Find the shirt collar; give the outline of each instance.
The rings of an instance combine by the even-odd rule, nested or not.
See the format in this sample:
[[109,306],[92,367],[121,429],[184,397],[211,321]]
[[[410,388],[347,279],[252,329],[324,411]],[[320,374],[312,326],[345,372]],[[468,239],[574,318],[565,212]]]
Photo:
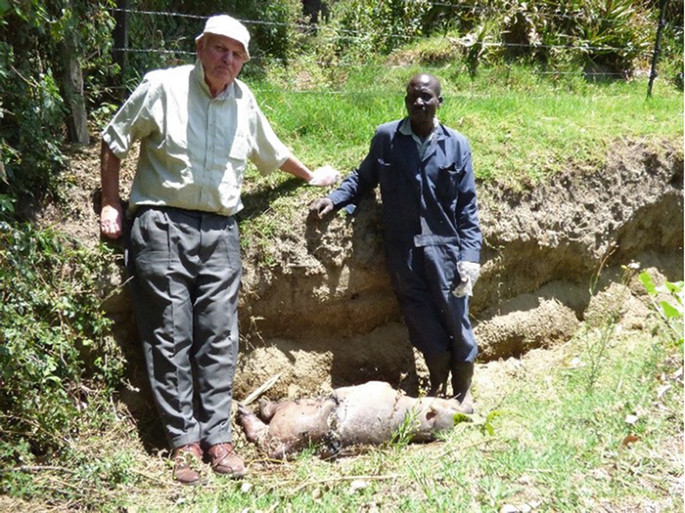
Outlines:
[[[201,61],[198,59],[196,59],[194,70],[194,74],[196,79],[203,91],[205,91],[208,96],[212,97],[211,93],[207,84],[205,80],[204,74],[204,70]],[[213,99],[216,100],[223,100],[235,97],[235,79],[220,93]]]
[[[403,135],[412,136],[418,137],[413,131],[409,117],[405,117],[400,125],[399,130]],[[428,138],[431,138],[435,131],[439,125],[439,121],[436,115],[434,118],[434,126],[433,131],[429,134]]]

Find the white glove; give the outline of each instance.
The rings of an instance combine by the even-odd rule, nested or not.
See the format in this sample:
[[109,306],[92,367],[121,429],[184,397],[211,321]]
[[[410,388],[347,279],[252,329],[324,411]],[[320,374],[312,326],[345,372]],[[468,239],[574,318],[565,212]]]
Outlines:
[[340,178],[340,173],[328,165],[321,167],[317,168],[313,173],[313,177],[309,180],[308,184],[314,186],[320,186],[320,187],[332,185],[336,183]]
[[457,269],[459,273],[461,280],[460,284],[451,293],[457,297],[472,296],[473,294],[473,288],[480,275],[480,264],[475,262],[463,261],[459,261],[457,264]]

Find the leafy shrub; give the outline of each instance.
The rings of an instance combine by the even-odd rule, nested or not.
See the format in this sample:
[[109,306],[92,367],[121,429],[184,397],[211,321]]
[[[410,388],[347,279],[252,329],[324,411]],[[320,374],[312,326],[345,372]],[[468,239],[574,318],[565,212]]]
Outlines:
[[[447,0],[440,2],[397,0],[374,2],[367,0],[342,0],[331,5],[328,27],[334,32],[323,30],[317,35],[315,49],[318,53],[325,49],[342,60],[349,53],[352,59],[385,54],[422,36],[444,34],[457,41],[467,64],[473,71],[481,64],[499,65],[512,59],[547,65],[555,69],[583,69],[592,73],[602,73],[628,76],[637,69],[646,67],[656,30],[658,10],[648,4],[625,0],[551,0],[517,1]],[[669,27],[679,27],[676,20]]]
[[[284,60],[291,57],[298,47],[303,32],[298,28],[302,18],[302,5],[300,0],[286,0],[275,2],[264,0],[227,0],[216,2],[205,0],[183,3],[166,0],[140,0],[130,7],[137,12],[129,13],[129,47],[134,50],[127,55],[128,65],[125,71],[124,81],[129,89],[134,88],[146,72],[155,69],[194,62],[195,38],[202,31],[207,17],[215,14],[226,13],[244,21],[251,35],[250,51],[258,65],[262,55]],[[257,67],[252,66],[246,71],[251,72]]]
[[361,58],[366,59],[379,53],[386,54],[394,49],[410,42],[423,32],[422,18],[430,7],[429,2],[422,0],[409,2],[405,0],[390,0],[382,2],[367,0],[349,0],[334,3],[331,7],[328,26],[332,31],[323,30],[314,48],[322,46],[331,48],[334,54],[346,61],[353,61]]
[[648,294],[652,308],[656,313],[661,326],[665,328],[662,334],[666,339],[670,340],[678,345],[682,352],[683,344],[683,326],[684,312],[683,308],[684,288],[683,281],[674,283],[666,281],[663,285],[657,286],[654,282],[651,276],[646,270],[639,274],[639,278]]
[[111,79],[109,41],[113,22],[105,7],[113,5],[112,0],[39,2],[33,0],[20,2],[0,2],[0,165],[0,193],[15,198],[38,198],[58,195],[55,178],[63,166],[62,146],[65,140],[65,117],[67,113],[60,78],[63,72],[62,42],[68,37],[82,63],[87,87],[87,100],[90,105],[99,104],[107,94]]
[[674,84],[678,89],[683,90],[684,84],[683,76],[684,26],[684,4],[683,0],[672,0],[667,3],[665,17],[665,24],[662,36],[662,46],[657,69],[660,76],[664,77],[670,82]]
[[37,230],[28,225],[14,227],[2,221],[0,227],[0,412],[0,460],[4,466],[33,462],[36,458],[59,458],[98,403],[107,404],[111,392],[121,381],[123,373],[122,359],[119,350],[106,335],[110,323],[101,309],[100,278],[110,259],[109,252],[87,250],[72,244],[62,236],[48,230]]
[[300,43],[304,32],[297,27],[302,21],[302,0],[284,0],[277,2],[266,0],[252,2],[252,12],[247,14],[252,18],[262,23],[249,27],[255,42],[256,49],[258,53],[282,59],[292,58]]
[[0,42],[0,108],[0,159],[4,164],[4,175],[0,187],[0,191],[14,197],[28,195],[34,197],[47,193],[55,193],[53,179],[62,166],[63,160],[60,144],[63,138],[64,105],[51,69],[42,68],[42,59],[37,54],[28,52],[18,59],[12,46],[4,42]]
[[577,38],[579,45],[589,48],[581,52],[585,67],[591,70],[606,70],[612,72],[631,72],[636,64],[640,64],[640,58],[644,59],[651,44],[650,37],[654,30],[654,25],[645,11],[641,11],[632,0],[594,0],[590,2],[584,2],[579,10],[580,16],[571,36]]

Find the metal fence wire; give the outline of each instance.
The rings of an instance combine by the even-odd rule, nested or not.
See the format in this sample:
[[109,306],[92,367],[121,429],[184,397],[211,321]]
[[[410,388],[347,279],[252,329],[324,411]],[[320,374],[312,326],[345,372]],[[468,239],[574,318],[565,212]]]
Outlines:
[[[209,16],[166,11],[154,11],[129,8],[129,1],[118,1],[119,6],[110,10],[118,23],[114,33],[113,59],[122,67],[122,75],[127,62],[126,55],[135,54],[154,54],[164,56],[172,56],[191,61],[195,54],[193,46],[195,33],[181,39],[187,44],[189,49],[136,46],[137,40],[133,46],[129,46],[129,16],[158,18],[165,17],[193,20],[199,27]],[[467,48],[476,44],[483,48],[505,48],[539,50],[552,50],[556,52],[614,52],[624,55],[633,53],[637,50],[633,46],[587,45],[582,42],[565,44],[519,43],[500,41],[485,41],[471,42],[450,37],[450,43]],[[324,24],[270,21],[238,18],[247,26],[285,27],[303,31],[329,31],[331,35],[339,39],[362,41],[370,39],[370,35],[362,31],[329,26]],[[651,61],[651,70],[634,70],[631,76],[649,76],[648,96],[651,96],[653,82],[657,75],[656,70],[660,48],[661,33],[665,25],[664,14],[669,0],[660,0],[660,13],[654,50],[644,52],[635,56],[637,60]],[[532,73],[544,75],[581,75],[590,78],[627,78],[627,72],[587,70],[569,71],[565,69],[550,69],[546,70],[534,69]],[[486,5],[469,5],[438,2],[425,2],[426,6],[445,7],[455,10],[474,12],[484,15],[493,12],[493,7]],[[573,19],[578,13],[555,10],[542,14],[536,12],[536,16],[542,19],[548,18]],[[387,38],[418,42],[429,37],[390,33],[383,36]],[[365,66],[364,62],[321,62],[315,64],[328,67],[350,67]],[[269,62],[286,62],[288,60],[264,53],[252,55],[251,60]],[[598,16],[594,20],[608,23],[614,22],[615,19]]]

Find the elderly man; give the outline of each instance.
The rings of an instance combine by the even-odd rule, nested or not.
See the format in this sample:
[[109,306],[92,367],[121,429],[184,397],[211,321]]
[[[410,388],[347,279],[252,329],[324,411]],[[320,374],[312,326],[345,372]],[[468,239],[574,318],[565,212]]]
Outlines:
[[420,74],[411,78],[407,86],[405,101],[408,117],[379,126],[372,140],[369,153],[358,168],[327,197],[316,200],[310,206],[311,215],[320,218],[337,208],[354,206],[363,194],[380,184],[384,224],[387,268],[407,326],[411,343],[424,355],[430,376],[430,395],[444,395],[450,373],[453,394],[467,411],[472,409],[469,393],[478,349],[468,316],[468,298],[479,275],[482,238],[478,219],[475,184],[470,146],[463,135],[439,123],[435,114],[442,104],[441,87],[437,78],[428,74]]
[[339,176],[328,166],[311,173],[277,138],[246,85],[236,78],[249,58],[249,32],[240,22],[227,15],[210,17],[196,41],[196,64],[149,72],[103,132],[101,162],[102,197],[101,232],[110,239],[121,236],[124,216],[119,195],[120,160],[126,156],[135,140],[140,140],[140,156],[132,187],[128,214],[131,222],[128,258],[133,308],[141,337],[154,398],[165,427],[175,465],[172,477],[185,485],[200,481],[199,461],[206,458],[215,472],[238,478],[245,473],[245,463],[234,453],[230,425],[233,380],[238,350],[237,302],[241,271],[239,236],[235,215],[242,207],[240,194],[247,158],[265,175],[278,168],[317,186],[333,185]]

